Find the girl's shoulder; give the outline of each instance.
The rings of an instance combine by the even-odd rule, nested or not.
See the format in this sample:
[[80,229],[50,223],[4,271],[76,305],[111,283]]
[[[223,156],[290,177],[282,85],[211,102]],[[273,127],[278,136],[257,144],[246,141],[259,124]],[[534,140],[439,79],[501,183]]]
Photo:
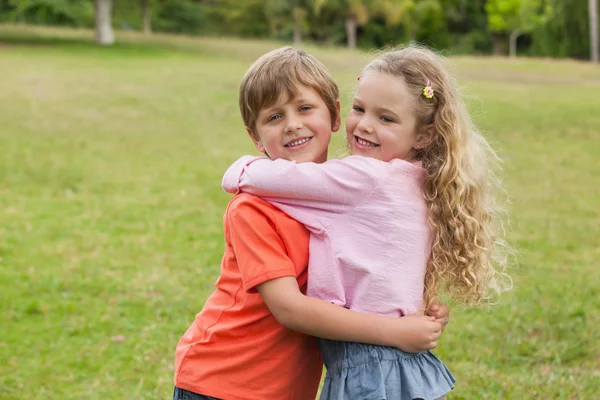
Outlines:
[[352,169],[359,170],[368,175],[374,175],[381,178],[385,176],[393,176],[400,172],[404,175],[413,176],[417,178],[421,178],[425,172],[425,170],[420,161],[408,161],[401,159],[393,159],[387,162],[379,160],[374,158],[354,155],[351,155],[341,159],[327,161],[327,163],[339,163],[344,164],[343,170]]
[[327,162],[339,162],[339,161],[353,165],[366,165],[371,166],[375,168],[381,168],[383,169],[391,167],[417,171],[423,170],[422,163],[419,161],[407,161],[402,159],[396,158],[389,161],[388,162],[379,160],[371,157],[360,156],[356,155],[351,155],[339,160],[331,160]]
[[388,169],[389,163],[378,160],[374,158],[354,155],[350,155],[341,159],[333,159],[326,162],[325,165],[336,166],[341,170],[346,171],[351,171],[362,172],[358,175],[380,175]]
[[425,170],[422,165],[421,161],[408,161],[400,159],[391,159],[387,164],[392,168],[401,170],[418,175],[424,174]]
[[375,170],[384,170],[388,168],[391,163],[383,161],[370,157],[361,156],[355,155],[351,155],[339,160],[345,163],[352,166],[361,167],[367,168]]
[[385,171],[391,173],[399,170],[409,174],[413,174],[418,176],[422,175],[425,171],[420,161],[407,161],[399,158],[393,159],[387,162],[379,160],[374,158],[361,156],[352,155],[342,159],[343,162],[353,166],[366,168],[377,171]]

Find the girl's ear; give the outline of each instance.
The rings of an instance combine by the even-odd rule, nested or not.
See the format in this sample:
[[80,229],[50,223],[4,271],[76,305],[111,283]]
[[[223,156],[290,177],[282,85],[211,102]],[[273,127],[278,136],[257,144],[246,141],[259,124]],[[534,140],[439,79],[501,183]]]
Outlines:
[[435,132],[434,125],[430,124],[423,127],[417,137],[417,141],[413,147],[417,149],[423,149],[427,147],[433,141]]
[[261,139],[257,139],[258,135],[254,134],[254,133],[250,128],[246,127],[245,128],[246,130],[253,142],[257,150],[262,153],[265,153],[265,149],[260,140]]
[[341,124],[341,117],[340,113],[341,113],[340,101],[338,99],[336,102],[336,112],[337,116],[336,118],[332,123],[331,131],[333,132],[337,132],[340,128]]

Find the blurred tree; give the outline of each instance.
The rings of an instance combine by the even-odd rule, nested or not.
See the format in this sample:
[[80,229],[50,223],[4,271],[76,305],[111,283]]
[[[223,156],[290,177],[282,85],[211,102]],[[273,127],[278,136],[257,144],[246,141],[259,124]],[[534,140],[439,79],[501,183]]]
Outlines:
[[590,29],[589,24],[590,20],[588,3],[581,0],[560,0],[553,3],[554,9],[550,19],[544,24],[537,27],[532,34],[532,54],[548,57],[573,57],[583,59],[589,59],[590,55]]
[[112,45],[114,42],[114,36],[112,26],[112,0],[95,0],[95,21],[96,43],[103,45]]
[[[353,49],[357,44],[358,28],[362,26],[362,32],[366,41],[361,40],[362,45],[366,47],[388,43],[395,43],[405,37],[409,40],[426,40],[431,44],[431,39],[442,40],[447,39],[447,35],[439,34],[439,32],[447,32],[443,8],[440,0],[372,0],[368,1],[336,0],[315,0],[317,14],[322,10],[335,10],[337,15],[344,15],[347,46]],[[404,31],[404,35],[398,30],[400,28]]]
[[238,35],[244,37],[266,37],[271,34],[268,16],[265,13],[265,0],[207,0],[200,3],[206,6],[207,21],[211,23],[213,30],[218,33]]
[[591,62],[599,62],[599,56],[598,23],[598,5],[597,0],[588,0],[588,9],[590,28],[590,35],[591,57]]
[[141,15],[143,28],[143,32],[146,34],[151,34],[152,32],[150,8],[149,4],[149,0],[141,0]]
[[517,39],[524,33],[528,33],[534,30],[537,25],[544,24],[552,15],[552,8],[549,2],[542,0],[489,0],[486,4],[486,10],[488,14],[489,31],[500,34],[509,34],[509,53],[511,57],[516,57],[517,45]]
[[387,25],[390,26],[401,24],[403,25],[410,41],[417,40],[417,35],[420,29],[423,25],[423,22],[433,15],[442,16],[443,11],[440,2],[437,0],[387,0],[375,2],[373,6],[374,11],[383,17]]
[[[597,42],[598,0],[312,0],[12,0],[0,0],[0,21],[84,27],[95,27],[98,43],[109,44],[114,41],[112,24],[123,29],[138,29],[147,33],[158,31],[188,34],[217,35],[231,35],[245,37],[267,37],[286,40],[293,39],[296,44],[305,38],[322,43],[367,48],[395,45],[402,41],[414,40],[438,48],[450,48],[455,53],[486,53],[510,48],[510,55],[517,54],[517,43],[531,55],[558,57],[597,58],[598,46]],[[519,40],[522,34],[529,34],[527,40]]]
[[0,2],[0,11],[7,12],[3,20],[42,24],[58,25],[79,27],[80,26],[92,26],[94,11],[88,0],[5,0]]
[[216,30],[216,27],[207,26],[209,19],[205,4],[183,0],[167,0],[160,2],[155,2],[156,10],[153,14],[155,18],[154,25],[154,29],[165,32],[184,34],[200,34]]
[[301,44],[303,34],[309,32],[310,28],[308,17],[314,3],[308,0],[265,0],[264,8],[269,24],[271,34],[276,37],[281,36],[287,36],[290,25],[293,30],[292,36],[295,45]]
[[347,45],[347,40],[345,32],[345,19],[338,10],[328,7],[319,7],[321,8],[311,7],[308,22],[309,26],[309,30],[305,36],[316,42],[325,43],[332,45],[338,45],[343,46]]
[[453,46],[455,52],[468,53],[488,53],[492,51],[493,38],[488,29],[487,16],[485,9],[486,0],[441,0],[444,18],[448,33],[445,39],[449,42],[445,46]]
[[362,28],[360,44],[364,47],[381,46],[390,45],[394,46],[401,41],[419,41],[429,45],[448,46],[451,42],[448,33],[444,12],[440,0],[423,0],[419,1],[409,0],[381,0],[371,4],[370,14],[371,18]]
[[357,40],[357,34],[358,26],[364,25],[369,19],[369,9],[377,0],[314,0],[314,7],[316,12],[318,13],[325,7],[334,9],[342,15],[344,15],[347,46],[352,49],[356,48]]

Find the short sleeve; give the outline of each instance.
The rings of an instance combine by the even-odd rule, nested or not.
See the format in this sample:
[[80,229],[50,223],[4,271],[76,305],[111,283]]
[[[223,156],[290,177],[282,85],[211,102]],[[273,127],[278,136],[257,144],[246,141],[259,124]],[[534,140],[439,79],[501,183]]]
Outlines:
[[256,286],[267,281],[288,276],[296,276],[295,266],[287,254],[285,247],[281,238],[277,233],[273,225],[273,221],[254,204],[247,201],[234,202],[228,210],[227,223],[229,239],[236,257],[245,292],[256,293]]

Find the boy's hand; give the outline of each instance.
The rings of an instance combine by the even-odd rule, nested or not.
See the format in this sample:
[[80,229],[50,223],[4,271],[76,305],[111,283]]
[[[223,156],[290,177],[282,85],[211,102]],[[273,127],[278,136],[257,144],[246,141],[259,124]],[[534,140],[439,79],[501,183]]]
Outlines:
[[436,321],[435,316],[426,316],[413,315],[404,317],[397,318],[398,328],[396,334],[398,343],[395,347],[406,352],[414,353],[426,351],[437,347],[437,340],[442,332],[442,325]]
[[437,303],[433,304],[429,311],[427,313],[428,316],[432,316],[436,318],[436,322],[440,323],[442,327],[442,332],[450,320],[450,309],[445,303]]

